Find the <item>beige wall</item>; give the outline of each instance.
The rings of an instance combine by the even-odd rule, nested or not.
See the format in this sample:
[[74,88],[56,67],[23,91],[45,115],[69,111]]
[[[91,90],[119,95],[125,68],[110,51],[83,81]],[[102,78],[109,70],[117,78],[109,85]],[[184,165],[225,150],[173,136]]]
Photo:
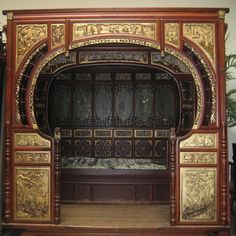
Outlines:
[[[230,8],[230,13],[226,17],[226,21],[228,24],[228,31],[230,34],[230,38],[226,46],[227,54],[232,53],[236,53],[236,45],[235,41],[236,37],[236,30],[235,26],[236,22],[236,0],[177,0],[135,0],[75,0],[38,0],[34,1],[30,0],[1,0],[0,7],[0,11],[4,10],[17,9],[37,9],[60,8],[99,8],[110,7],[114,8],[123,7],[213,7],[211,8],[223,7]],[[236,127],[235,127],[228,130],[229,144],[229,159],[232,155],[231,148],[231,143],[236,141]],[[0,30],[5,23],[6,25],[6,17],[0,14]],[[235,87],[236,81],[234,81],[228,86],[231,88]]]

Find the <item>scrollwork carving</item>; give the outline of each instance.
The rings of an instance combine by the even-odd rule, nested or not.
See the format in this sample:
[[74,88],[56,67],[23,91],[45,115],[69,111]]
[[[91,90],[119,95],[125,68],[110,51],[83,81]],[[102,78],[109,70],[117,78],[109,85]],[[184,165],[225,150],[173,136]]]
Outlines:
[[120,24],[114,23],[74,23],[73,26],[73,40],[77,40],[83,37],[88,36],[100,35],[109,34],[109,35],[114,34],[136,35],[152,39],[155,39],[156,31],[156,24],[154,23],[118,23]]
[[217,158],[216,152],[180,152],[180,163],[183,164],[216,164],[217,161],[216,156]]
[[24,147],[22,146],[29,147],[50,147],[51,145],[50,141],[43,138],[38,134],[36,133],[16,133],[15,136],[15,146],[17,146]]
[[180,193],[181,195],[181,200],[180,204],[181,212],[180,216],[182,222],[191,221],[216,221],[216,188],[217,184],[216,179],[216,168],[181,168],[180,174],[181,176],[180,185],[181,183],[181,189]]
[[177,47],[179,47],[179,24],[177,23],[165,23],[165,42],[173,45]]
[[16,151],[15,154],[15,159],[16,163],[49,163],[50,161],[50,152],[48,151]]
[[62,45],[65,44],[65,25],[63,24],[52,24],[51,27],[51,33],[52,31],[51,40],[52,38],[51,44],[52,48],[54,48]]

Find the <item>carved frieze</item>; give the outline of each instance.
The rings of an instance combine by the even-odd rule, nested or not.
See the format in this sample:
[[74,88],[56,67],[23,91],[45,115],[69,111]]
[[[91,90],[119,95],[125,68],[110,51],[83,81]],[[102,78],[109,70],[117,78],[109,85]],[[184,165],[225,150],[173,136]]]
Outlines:
[[103,62],[126,62],[146,64],[148,63],[148,53],[143,52],[139,52],[117,51],[100,51],[96,52],[89,51],[85,52],[80,52],[79,55],[79,63],[82,64],[94,63]]
[[15,171],[15,219],[18,220],[50,220],[50,200],[51,196],[50,185],[50,167],[41,167],[36,168],[30,167],[17,167]]
[[188,138],[180,143],[180,148],[202,148],[200,147],[209,148],[216,148],[217,138],[216,134],[193,134]]
[[177,23],[165,23],[165,42],[175,46],[178,47],[179,47],[180,40],[179,35],[179,24]]
[[51,146],[51,142],[50,141],[43,138],[37,133],[15,133],[15,146],[26,147],[49,147]]
[[216,168],[181,168],[180,173],[180,222],[192,221],[196,222],[197,221],[201,222],[208,221],[216,221],[216,194],[217,190],[216,188],[217,184],[216,179],[217,181],[217,173]]
[[17,66],[20,62],[20,61],[30,48],[41,40],[47,37],[47,25],[45,24],[30,24],[26,25],[17,25],[16,28],[16,42],[17,40],[16,51],[17,53],[16,58]]
[[16,151],[15,154],[15,162],[18,163],[49,163],[50,161],[50,152],[48,151]]
[[63,24],[52,24],[51,27],[51,47],[54,48],[55,48],[64,44],[65,44],[65,25]]
[[187,23],[183,24],[183,35],[191,40],[199,46],[205,51],[210,60],[214,63],[215,61],[215,25],[212,23],[203,23],[205,24],[199,23]]
[[217,156],[216,152],[180,152],[180,163],[183,164],[216,164],[217,162]]
[[141,138],[139,137],[148,138],[153,136],[153,131],[151,130],[135,130],[135,135],[134,133],[135,137],[138,137]]
[[102,23],[74,23],[73,26],[73,40],[77,40],[82,38],[82,37],[98,35],[114,35],[112,34],[132,35],[141,36],[146,38],[155,39],[156,35],[156,24],[154,23]]

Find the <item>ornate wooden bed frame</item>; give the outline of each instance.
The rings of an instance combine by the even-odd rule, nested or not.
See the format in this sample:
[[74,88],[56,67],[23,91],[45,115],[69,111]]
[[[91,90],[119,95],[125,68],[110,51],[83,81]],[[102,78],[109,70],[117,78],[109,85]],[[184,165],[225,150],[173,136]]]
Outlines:
[[[150,48],[157,51],[163,59],[166,55],[170,55],[185,65],[192,75],[196,90],[196,114],[190,134],[180,137],[172,132],[170,138],[169,168],[170,178],[170,226],[180,226],[188,232],[189,226],[198,226],[203,230],[217,232],[221,235],[228,235],[229,216],[228,185],[227,138],[225,103],[225,33],[226,27],[224,18],[229,9],[173,8],[158,8],[126,9],[75,9],[53,10],[27,10],[3,11],[7,16],[7,72],[5,126],[4,213],[4,228],[16,227],[27,229],[36,225],[43,227],[47,224],[60,224],[60,132],[56,129],[54,137],[48,136],[39,131],[35,116],[34,105],[34,95],[36,83],[39,75],[45,66],[57,56],[62,55],[69,56],[71,50],[95,45],[135,45]],[[161,63],[152,61],[161,67]]]

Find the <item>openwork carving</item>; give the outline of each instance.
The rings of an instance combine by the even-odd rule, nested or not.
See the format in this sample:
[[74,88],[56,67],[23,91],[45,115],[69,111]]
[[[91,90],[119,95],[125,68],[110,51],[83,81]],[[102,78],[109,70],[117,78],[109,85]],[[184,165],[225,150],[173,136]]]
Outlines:
[[180,206],[180,219],[182,222],[189,221],[216,221],[216,193],[217,189],[216,188],[217,184],[216,179],[217,178],[216,173],[216,168],[181,168],[180,174],[181,178],[180,182],[181,186],[180,185],[181,189],[180,193],[181,197]]
[[15,192],[16,190],[15,197],[15,208],[16,206],[15,215],[15,220],[50,220],[50,194],[51,196],[50,187],[50,168],[48,167],[37,168],[29,167],[17,167],[15,175],[16,181]]
[[165,42],[175,46],[178,47],[179,47],[180,40],[179,37],[179,24],[177,23],[165,23]]
[[183,164],[216,164],[217,162],[217,153],[215,152],[180,152],[180,163]]
[[151,157],[152,153],[152,141],[148,140],[136,140],[135,143],[135,157],[136,157],[140,158]]
[[52,74],[61,69],[70,65],[75,65],[76,63],[76,53],[72,52],[71,51],[67,57],[65,54],[63,54],[58,56],[52,60],[48,62],[44,68],[43,67],[42,73],[50,73]]
[[115,157],[120,157],[124,158],[131,157],[132,149],[132,141],[130,140],[115,140]]
[[49,147],[51,146],[51,142],[50,141],[43,138],[38,134],[36,133],[16,133],[15,136],[15,146],[19,146],[21,147],[25,146],[26,147]]
[[198,45],[199,46],[205,51],[209,58],[213,63],[214,65],[215,59],[215,28],[214,24],[210,23],[201,24],[193,23],[186,23],[184,24],[183,25],[183,32],[184,36],[188,38]]
[[184,45],[188,48],[196,55],[203,66],[205,70],[207,73],[208,78],[211,86],[210,86],[212,94],[212,98],[211,115],[211,119],[210,117],[211,123],[215,123],[216,121],[216,84],[215,80],[213,76],[213,74],[210,70],[208,65],[207,67],[207,63],[201,54],[194,49],[189,43],[185,42]]
[[204,147],[209,148],[216,148],[217,138],[216,134],[194,134],[185,140],[180,142],[180,148],[193,148],[191,147],[198,148]]
[[95,140],[95,157],[111,157],[111,140]]
[[77,40],[81,38],[86,36],[103,35],[110,34],[108,35],[115,34],[136,35],[152,39],[155,39],[156,33],[156,24],[154,23],[118,23],[120,24],[114,23],[76,23],[74,24],[73,25],[73,40]]
[[201,122],[203,105],[202,106],[203,99],[202,101],[203,94],[200,82],[200,79],[198,74],[192,63],[178,52],[176,52],[176,51],[166,47],[165,49],[165,53],[166,52],[177,58],[181,61],[187,66],[193,77],[195,84],[196,91],[197,97],[197,106],[196,115],[193,127],[193,129],[197,129],[198,126],[199,128],[200,122]]
[[15,162],[18,163],[49,163],[50,161],[50,152],[48,151],[16,151],[15,154]]
[[139,52],[117,51],[100,51],[92,52],[86,51],[88,52],[80,52],[79,55],[79,63],[82,64],[94,63],[103,62],[126,62],[146,64],[148,63],[148,53],[143,52]]
[[84,157],[91,157],[91,141],[89,140],[76,140],[75,143],[75,156]]
[[62,45],[65,44],[65,25],[63,24],[52,24],[51,27],[51,33],[52,31],[51,40],[52,40],[51,43],[51,47],[54,48]]
[[16,26],[17,48],[16,47],[17,56],[16,54],[17,66],[20,62],[20,61],[22,58],[31,47],[41,40],[47,37],[47,25],[45,24],[31,24],[27,25],[18,25]]

